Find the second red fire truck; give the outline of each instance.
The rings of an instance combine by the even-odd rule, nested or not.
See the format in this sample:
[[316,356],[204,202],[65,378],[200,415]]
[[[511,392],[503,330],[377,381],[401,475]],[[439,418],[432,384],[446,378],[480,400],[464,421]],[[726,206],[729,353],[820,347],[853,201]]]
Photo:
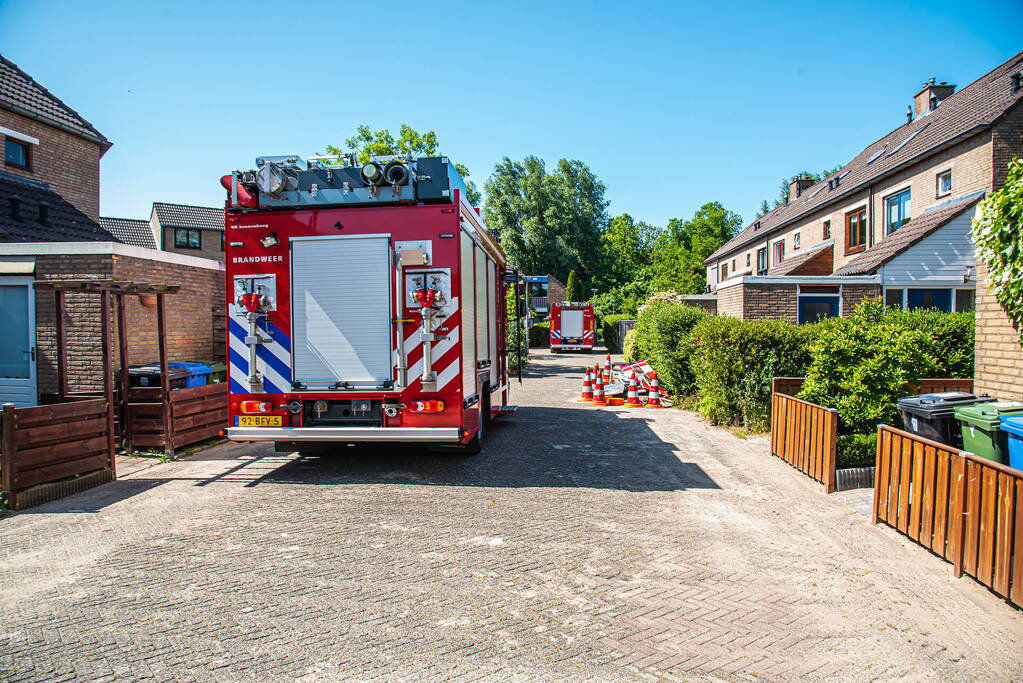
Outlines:
[[550,318],[550,344],[551,352],[555,353],[565,350],[580,350],[591,353],[594,343],[594,330],[595,326],[594,311],[592,303],[584,302],[564,302],[555,302],[551,307]]
[[509,405],[505,254],[465,196],[465,185],[449,158],[382,157],[360,165],[352,156],[307,159],[288,156],[258,158],[254,170],[233,172],[220,180],[227,191],[225,235],[227,272],[230,404],[228,438],[237,441],[272,441],[281,450],[315,451],[368,442],[417,442],[468,453],[478,452],[490,419],[515,409]]

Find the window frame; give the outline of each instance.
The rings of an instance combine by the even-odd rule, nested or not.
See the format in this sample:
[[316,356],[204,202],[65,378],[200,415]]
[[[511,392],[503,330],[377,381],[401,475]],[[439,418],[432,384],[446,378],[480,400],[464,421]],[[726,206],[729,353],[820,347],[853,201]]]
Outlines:
[[801,247],[801,232],[798,231],[793,234],[793,251],[799,250]]
[[[953,168],[948,168],[942,171],[941,171],[936,174],[936,190],[935,197],[940,198],[951,195],[953,191]],[[946,175],[949,177],[949,189],[943,193],[941,190],[941,178]]]
[[823,220],[823,226],[822,231],[824,241],[825,240],[831,239],[831,220]]
[[727,261],[719,266],[719,277],[721,282],[727,280],[728,274],[728,269],[729,267]]
[[[757,275],[766,275],[769,270],[769,248],[765,246],[757,250],[757,269],[756,271]],[[761,269],[761,254],[763,254],[763,266]]]
[[785,254],[785,238],[772,243],[772,254],[775,259],[775,265],[779,265],[784,262]]
[[[845,214],[845,254],[847,255],[864,251],[867,243],[867,208],[865,205]],[[862,242],[854,246],[850,247],[851,241],[850,237],[851,233],[852,221],[853,217],[857,218],[857,222]]]
[[[10,136],[4,136],[4,146],[5,150],[4,165],[5,167],[17,169],[30,172],[32,171],[32,156],[30,143]],[[24,165],[8,161],[7,156],[7,147],[8,143],[16,145],[24,150],[25,163]]]
[[[882,198],[882,203],[884,214],[884,232],[885,236],[892,234],[912,220],[912,211],[911,206],[912,196],[911,187],[908,186],[887,195]],[[898,225],[892,228],[889,220],[890,212],[890,206],[893,201],[899,201],[899,210],[900,216]],[[905,202],[900,201],[902,197],[905,197]]]
[[746,258],[746,267],[749,268],[751,267],[751,253],[747,251]]
[[[177,249],[185,249],[202,250],[201,230],[193,228],[180,228],[176,227],[174,230],[174,247]],[[190,243],[190,237],[195,233],[197,245],[193,247]],[[184,234],[184,238],[183,242],[179,241],[179,234]]]

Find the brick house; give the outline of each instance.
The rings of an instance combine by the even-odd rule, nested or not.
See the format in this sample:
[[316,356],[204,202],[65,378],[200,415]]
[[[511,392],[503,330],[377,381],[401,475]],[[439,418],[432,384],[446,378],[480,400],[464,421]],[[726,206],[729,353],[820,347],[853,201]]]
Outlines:
[[527,300],[528,306],[535,320],[539,322],[547,320],[550,314],[550,303],[565,300],[566,286],[554,276],[549,275],[539,275],[525,276],[527,291]]
[[911,308],[933,307],[945,310],[973,310],[977,267],[968,228],[977,200],[1004,182],[1006,163],[1014,155],[1023,154],[1023,119],[1022,52],[964,88],[931,79],[915,95],[905,123],[872,144],[830,177],[818,182],[799,178],[792,181],[789,201],[755,220],[706,260],[709,290],[716,295],[718,313],[746,318],[765,318],[804,322],[822,316],[844,315],[863,298],[883,296],[888,304]]
[[224,208],[217,208],[158,202],[154,202],[149,223],[160,248],[165,251],[223,261],[224,257]]
[[[225,356],[223,266],[219,261],[163,252],[137,242],[145,237],[137,225],[114,224],[99,217],[99,160],[111,143],[89,123],[9,61],[0,56],[0,131],[5,147],[5,165],[0,171],[0,322],[5,332],[4,344],[0,344],[0,401],[29,406],[38,402],[39,394],[56,390],[56,322],[52,296],[37,296],[32,282],[43,279],[107,278],[183,285],[181,293],[168,296],[168,344],[171,360],[214,360]],[[68,293],[66,315],[69,379],[72,389],[99,389],[102,363],[99,328],[99,300],[96,296]],[[156,360],[155,310],[134,297],[125,302],[129,323],[131,365]]]

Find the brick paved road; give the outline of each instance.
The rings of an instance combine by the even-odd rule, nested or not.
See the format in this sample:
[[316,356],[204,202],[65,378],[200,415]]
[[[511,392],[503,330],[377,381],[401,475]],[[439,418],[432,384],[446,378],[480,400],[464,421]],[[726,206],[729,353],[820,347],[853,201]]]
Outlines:
[[573,403],[582,357],[541,356],[517,398],[524,410],[492,433],[485,453],[469,460],[427,456],[418,451],[351,453],[329,460],[276,455],[264,446],[223,445],[184,461],[142,469],[116,483],[0,521],[0,680],[137,679],[197,681],[334,680],[579,680],[807,678],[973,680],[1023,678],[1023,617],[968,580],[953,580],[948,566],[894,534],[871,526],[868,520],[768,454],[764,439],[742,440],[678,411],[595,410]]

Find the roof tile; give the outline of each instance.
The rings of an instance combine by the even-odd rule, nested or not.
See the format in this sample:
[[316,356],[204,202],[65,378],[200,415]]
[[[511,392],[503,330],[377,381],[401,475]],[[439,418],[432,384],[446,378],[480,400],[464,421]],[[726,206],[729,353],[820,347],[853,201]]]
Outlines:
[[144,220],[107,217],[99,217],[99,225],[113,235],[117,240],[126,244],[153,249],[158,249],[149,221]]
[[223,231],[225,223],[224,209],[220,208],[196,206],[189,205],[154,202],[153,206],[161,226],[168,227],[194,228]]

